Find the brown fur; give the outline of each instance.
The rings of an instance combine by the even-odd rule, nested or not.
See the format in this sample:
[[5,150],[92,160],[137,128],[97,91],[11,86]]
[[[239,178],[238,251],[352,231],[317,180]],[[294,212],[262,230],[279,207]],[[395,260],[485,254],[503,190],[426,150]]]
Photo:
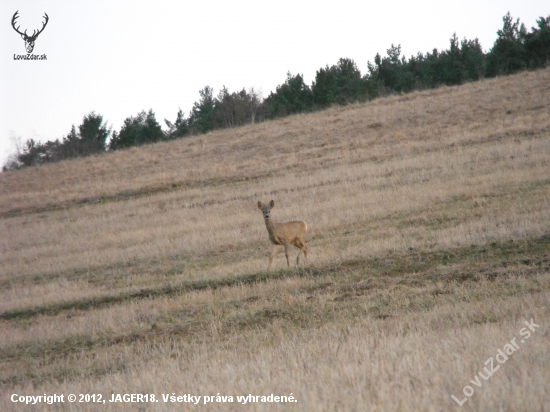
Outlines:
[[296,264],[299,265],[300,255],[303,252],[305,260],[307,261],[307,257],[308,249],[304,239],[307,229],[306,223],[302,221],[294,221],[282,223],[276,223],[271,220],[270,213],[271,210],[274,206],[274,202],[272,199],[269,204],[265,205],[258,201],[258,208],[262,211],[270,240],[273,243],[268,268],[269,271],[271,265],[278,245],[283,245],[285,250],[285,254],[287,261],[287,265],[290,267],[288,251],[288,244],[291,244],[300,250],[296,259]]

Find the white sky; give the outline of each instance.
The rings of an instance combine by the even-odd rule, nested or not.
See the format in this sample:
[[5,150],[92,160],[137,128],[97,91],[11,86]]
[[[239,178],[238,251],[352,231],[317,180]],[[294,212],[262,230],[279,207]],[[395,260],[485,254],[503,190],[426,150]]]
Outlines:
[[[214,88],[215,95],[224,84],[232,92],[251,87],[262,90],[264,98],[286,79],[287,72],[304,74],[306,84],[311,84],[319,67],[335,64],[340,57],[352,58],[364,75],[367,71],[367,61],[373,61],[376,53],[384,55],[392,43],[402,45],[402,51],[407,57],[436,48],[448,49],[450,36],[455,32],[460,39],[479,39],[483,48],[488,51],[496,39],[496,31],[502,27],[502,17],[509,11],[530,29],[538,17],[550,15],[550,3],[546,0],[404,0],[370,1],[353,0],[323,1],[288,0],[268,1],[237,0],[167,1],[79,1],[69,0],[39,1],[3,0],[0,4],[0,166],[15,147],[13,139],[54,140],[68,134],[72,124],[78,126],[85,115],[92,111],[103,115],[114,130],[120,130],[123,120],[151,107],[164,129],[164,118],[174,121],[179,107],[188,115],[194,102],[199,99],[199,90],[208,85]],[[19,9],[18,25],[29,33],[41,27],[44,11],[49,15],[49,23],[37,39],[33,54],[47,54],[47,61],[14,61],[14,54],[26,54],[23,41],[11,26],[11,17]]]

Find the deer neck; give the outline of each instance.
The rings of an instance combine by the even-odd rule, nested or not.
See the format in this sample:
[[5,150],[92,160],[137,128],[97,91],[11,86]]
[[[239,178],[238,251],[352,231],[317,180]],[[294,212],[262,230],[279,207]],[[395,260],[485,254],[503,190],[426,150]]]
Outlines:
[[269,217],[268,219],[264,219],[265,221],[266,227],[269,234],[272,239],[275,237],[275,227],[273,222]]

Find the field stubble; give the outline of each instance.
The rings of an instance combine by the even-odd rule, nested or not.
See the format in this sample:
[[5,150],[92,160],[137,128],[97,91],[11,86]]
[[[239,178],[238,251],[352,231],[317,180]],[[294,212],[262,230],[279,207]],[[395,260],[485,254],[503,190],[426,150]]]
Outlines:
[[[548,344],[550,297],[550,161],[550,69],[499,79],[393,97],[170,142],[4,174],[0,178],[0,252],[0,385],[2,393],[101,393],[124,392],[161,393],[184,392],[199,395],[295,394],[299,410],[445,410],[456,406],[450,395],[463,399],[462,390],[482,369],[484,361],[511,340],[532,317],[541,327],[497,373],[475,390],[464,406],[473,410],[550,410]],[[270,244],[256,201],[275,199],[274,220],[304,219],[308,224],[309,266],[287,269],[280,251],[270,273],[265,272]],[[0,410],[17,410],[17,406],[1,396]],[[171,404],[139,405],[152,410],[170,409]],[[277,405],[257,405],[251,409],[277,409]],[[113,405],[109,410],[124,410],[123,405]],[[241,410],[236,403],[226,410]]]

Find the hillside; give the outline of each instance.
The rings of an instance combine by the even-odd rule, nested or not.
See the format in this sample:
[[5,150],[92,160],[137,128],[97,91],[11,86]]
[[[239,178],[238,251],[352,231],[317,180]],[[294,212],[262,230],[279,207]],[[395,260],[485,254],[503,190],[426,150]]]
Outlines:
[[[289,395],[299,401],[293,405],[255,403],[247,410],[448,410],[455,407],[452,394],[475,410],[550,410],[548,345],[550,294],[550,69],[396,96],[178,140],[0,174],[0,389],[0,394],[100,393],[109,400],[112,393],[234,395],[236,401],[222,410],[243,410],[235,395]],[[309,263],[288,269],[281,247],[270,272],[266,272],[270,243],[257,201],[275,200],[274,221],[301,219],[308,223]],[[532,319],[541,327],[481,386],[469,383],[484,366]],[[2,396],[0,410],[11,411],[21,407]],[[145,410],[170,410],[170,403],[144,404]],[[107,403],[110,410],[127,410],[128,405]],[[218,410],[219,404],[196,406],[202,410]],[[474,395],[464,396],[464,386],[473,385]],[[78,404],[82,410],[96,410],[93,404]]]

